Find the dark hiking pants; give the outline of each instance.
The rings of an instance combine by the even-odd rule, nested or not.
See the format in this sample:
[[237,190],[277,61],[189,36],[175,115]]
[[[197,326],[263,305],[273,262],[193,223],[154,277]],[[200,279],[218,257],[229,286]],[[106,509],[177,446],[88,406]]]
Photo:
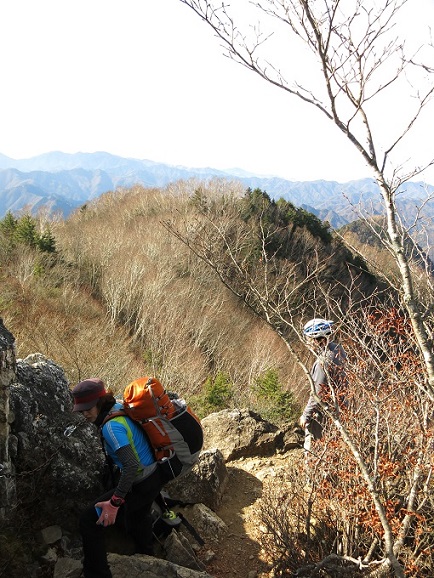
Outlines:
[[305,429],[305,437],[304,446],[305,454],[309,454],[311,452],[312,444],[313,440],[317,440],[322,439],[323,434],[324,420],[323,415],[318,412],[315,412],[307,425]]
[[[124,505],[120,507],[115,524],[133,538],[135,546],[135,553],[153,555],[153,547],[152,519],[150,511],[153,500],[157,497],[163,485],[159,467],[147,478],[134,486],[128,494]],[[83,569],[85,578],[111,578],[112,576],[107,560],[107,554],[105,544],[104,526],[95,524],[98,519],[94,504],[98,502],[108,501],[114,493],[114,488],[101,496],[81,514],[79,522],[79,529],[82,537],[84,558]]]

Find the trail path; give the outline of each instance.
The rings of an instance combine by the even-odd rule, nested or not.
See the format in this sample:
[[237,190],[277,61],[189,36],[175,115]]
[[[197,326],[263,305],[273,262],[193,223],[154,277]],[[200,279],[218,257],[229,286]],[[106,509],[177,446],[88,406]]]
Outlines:
[[216,554],[215,558],[207,567],[207,571],[215,578],[270,578],[274,576],[272,565],[266,560],[265,553],[262,548],[261,534],[263,530],[258,515],[258,506],[261,499],[263,486],[271,478],[276,476],[280,469],[286,469],[290,460],[302,459],[298,450],[293,450],[289,453],[266,458],[249,458],[231,462],[226,464],[229,472],[229,479],[222,505],[216,513],[227,525],[229,530],[226,536],[217,544],[212,544],[211,549]]

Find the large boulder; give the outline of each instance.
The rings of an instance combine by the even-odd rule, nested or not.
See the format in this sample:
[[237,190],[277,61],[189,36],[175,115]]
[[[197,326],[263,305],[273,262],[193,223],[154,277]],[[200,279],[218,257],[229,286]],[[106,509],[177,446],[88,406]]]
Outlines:
[[214,511],[220,506],[228,480],[228,472],[225,465],[222,454],[218,449],[211,449],[202,452],[198,462],[191,471],[167,484],[166,488],[171,498],[188,504],[203,503]]
[[274,425],[264,419],[258,414],[248,409],[229,409],[208,415],[202,421],[204,432],[204,449],[218,448],[226,461],[248,457],[273,455],[283,444],[283,432]]
[[109,554],[108,558],[113,578],[124,578],[127,576],[131,578],[208,578],[212,578],[209,574],[204,571],[199,571],[180,566],[171,562],[143,555],[137,555],[126,557],[115,554]]
[[33,502],[39,520],[47,524],[58,524],[67,529],[69,518],[75,526],[77,509],[102,491],[102,472],[105,460],[97,430],[79,415],[72,413],[72,398],[67,380],[63,371],[56,363],[40,354],[35,354],[17,362],[16,382],[10,386],[11,426],[10,438],[11,454],[17,476],[17,492],[21,500],[31,506]]
[[[228,532],[228,528],[224,521],[205,505],[201,503],[190,505],[177,509],[193,528],[195,533],[203,540],[206,542],[219,542]],[[190,536],[191,541],[195,539],[195,536]]]

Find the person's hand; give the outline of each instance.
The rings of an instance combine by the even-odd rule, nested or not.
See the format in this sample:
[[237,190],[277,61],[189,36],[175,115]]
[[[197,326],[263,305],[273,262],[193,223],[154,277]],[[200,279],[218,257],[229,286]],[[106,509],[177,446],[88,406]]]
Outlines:
[[299,420],[299,423],[302,428],[305,429],[307,424],[307,420],[305,416],[303,415],[302,415]]
[[96,523],[105,527],[109,526],[114,524],[115,522],[119,507],[113,506],[110,501],[100,502],[96,503],[95,506],[101,508],[102,512]]

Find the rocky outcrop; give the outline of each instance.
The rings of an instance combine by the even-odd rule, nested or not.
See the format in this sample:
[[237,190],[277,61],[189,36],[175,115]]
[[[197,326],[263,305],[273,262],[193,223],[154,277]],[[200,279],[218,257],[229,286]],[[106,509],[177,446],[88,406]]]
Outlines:
[[0,494],[1,498],[0,511],[0,520],[4,518],[15,503],[15,480],[12,462],[10,454],[10,422],[12,418],[10,411],[10,386],[15,379],[16,362],[15,357],[14,337],[5,327],[1,318],[0,320]]
[[75,525],[75,514],[77,509],[102,490],[102,472],[105,460],[97,430],[80,416],[72,413],[72,398],[67,380],[62,369],[51,360],[40,354],[35,354],[17,362],[16,381],[10,388],[10,404],[13,417],[11,424],[10,440],[12,449],[11,457],[16,469],[17,481],[17,489],[20,499],[27,502],[31,499],[38,504],[38,518],[46,521],[46,525],[60,524],[68,529],[68,519]]
[[202,421],[205,442],[204,449],[213,448],[218,448],[227,462],[241,457],[266,456],[274,454],[283,445],[283,432],[274,425],[263,419],[256,413],[248,409],[227,409],[207,416]]

